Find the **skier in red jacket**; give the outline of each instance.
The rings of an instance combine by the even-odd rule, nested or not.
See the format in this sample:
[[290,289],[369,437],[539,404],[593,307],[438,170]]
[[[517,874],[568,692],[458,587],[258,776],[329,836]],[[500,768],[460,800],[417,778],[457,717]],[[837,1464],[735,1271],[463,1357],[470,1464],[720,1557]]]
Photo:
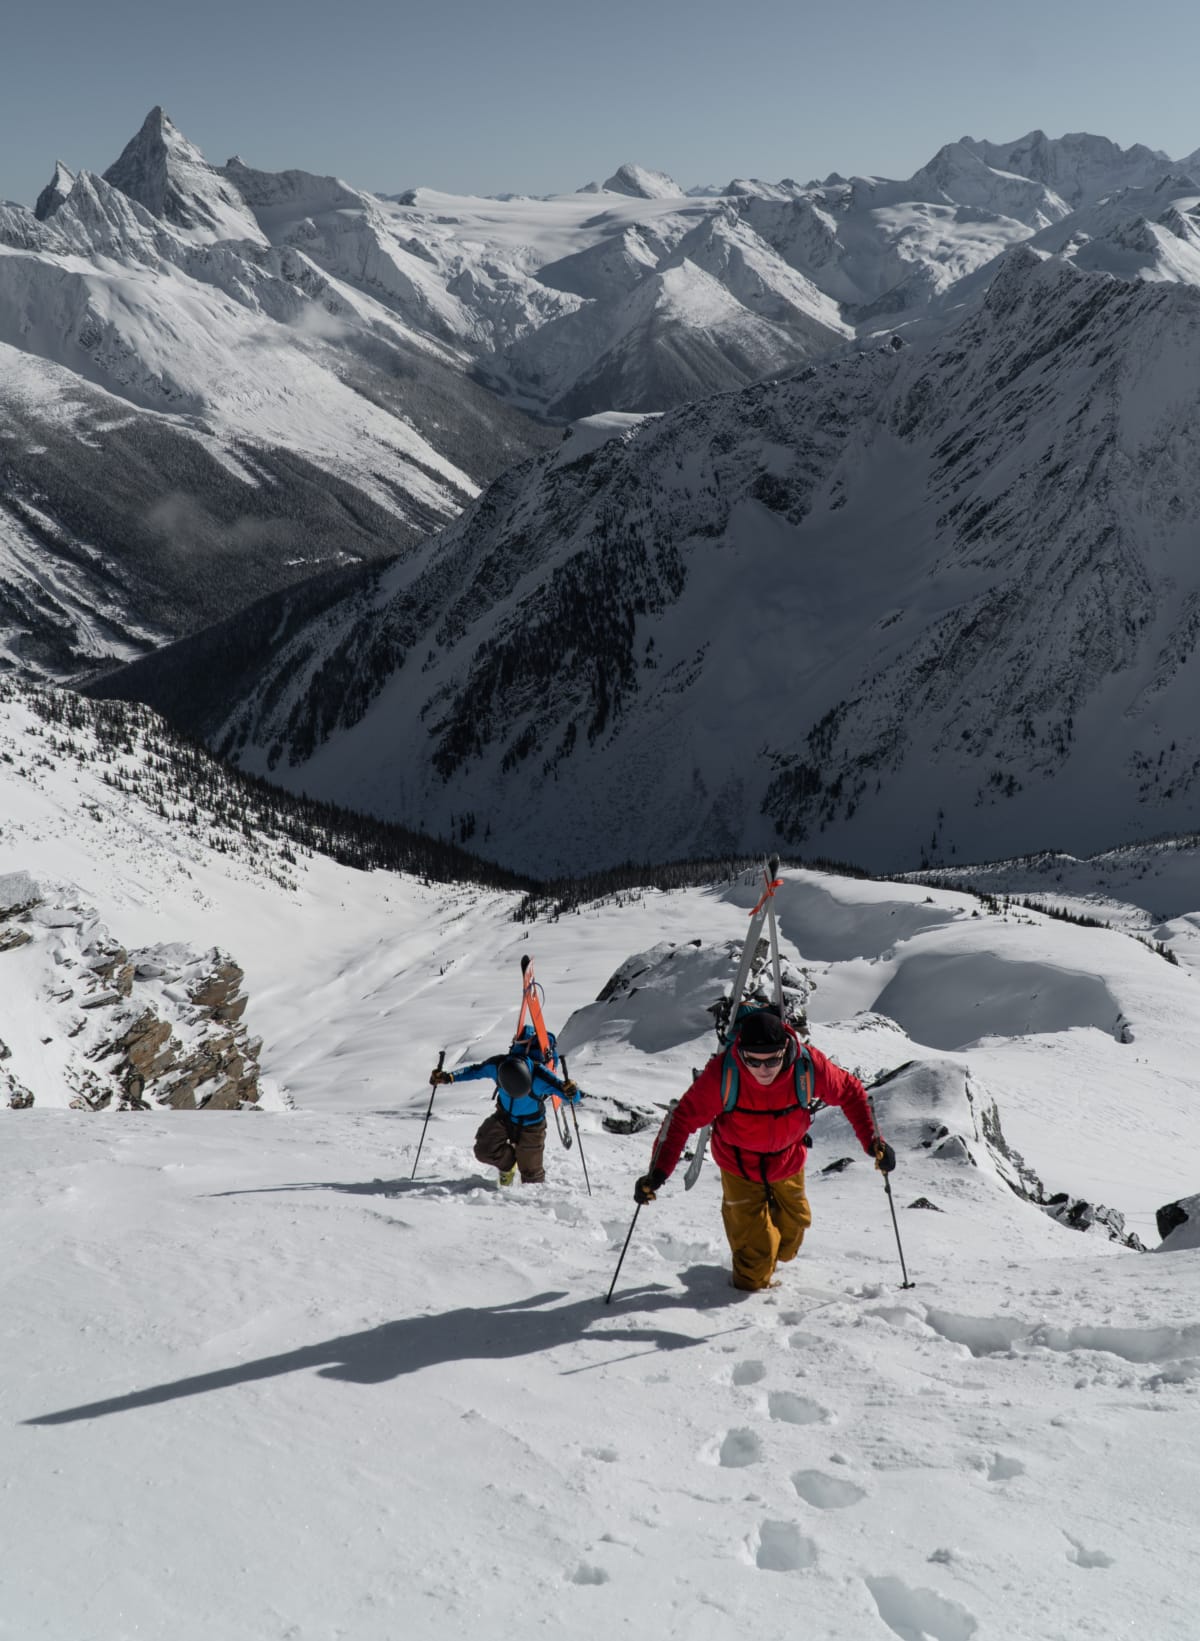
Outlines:
[[635,1183],[635,1199],[649,1203],[674,1170],[689,1134],[711,1123],[712,1154],[722,1173],[722,1217],[733,1257],[733,1286],[751,1291],[773,1286],[776,1262],[794,1259],[812,1219],[803,1181],[812,1100],[842,1107],[864,1150],[884,1173],[895,1168],[895,1153],[876,1131],[862,1082],[802,1040],[776,1013],[764,1008],[746,1016],[727,1051],[711,1059],[676,1108],[657,1153],[654,1168]]

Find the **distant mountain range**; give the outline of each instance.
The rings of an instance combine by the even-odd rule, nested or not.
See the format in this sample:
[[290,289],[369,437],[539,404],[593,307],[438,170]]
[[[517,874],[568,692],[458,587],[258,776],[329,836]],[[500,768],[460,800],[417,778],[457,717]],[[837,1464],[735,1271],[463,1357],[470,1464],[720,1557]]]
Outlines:
[[103,176],[59,163],[33,209],[0,205],[0,659],[29,674],[72,679],[198,630],[286,584],[401,553],[449,521],[498,473],[559,437],[554,424],[597,413],[662,411],[864,345],[886,327],[939,329],[982,295],[1003,252],[1031,236],[1081,263],[1152,278],[1191,279],[1195,248],[1181,160],[1087,136],[951,144],[906,182],[833,176],[817,183],[734,181],[688,194],[663,173],[630,163],[575,194],[549,199],[460,199],[419,188],[388,198],[304,171],[260,172],[237,158],[213,167],[157,108]]
[[1082,851],[1195,825],[1200,746],[1192,726],[1200,591],[1190,533],[1198,504],[1200,199],[1192,162],[1087,136],[949,144],[909,180],[754,181],[688,195],[669,176],[630,164],[576,194],[545,200],[456,199],[417,189],[390,199],[307,173],[210,166],[157,109],[103,178],[60,165],[35,207],[0,210],[0,626],[17,669],[62,678],[142,655],[96,688],[149,702],[229,756],[285,785],[474,846],[516,868],[540,873],[781,843],[892,869],[1053,847]]

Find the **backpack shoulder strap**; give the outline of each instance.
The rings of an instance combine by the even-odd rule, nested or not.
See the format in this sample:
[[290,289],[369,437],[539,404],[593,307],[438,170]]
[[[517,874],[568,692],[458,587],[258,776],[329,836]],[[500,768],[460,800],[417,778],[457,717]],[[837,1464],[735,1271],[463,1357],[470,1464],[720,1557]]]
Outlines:
[[727,1113],[734,1109],[737,1103],[739,1088],[739,1070],[733,1049],[731,1045],[726,1051],[723,1060],[721,1078],[721,1091],[723,1112]]
[[798,1106],[806,1110],[810,1109],[814,1078],[814,1068],[812,1059],[805,1045],[800,1043],[794,1065],[794,1078]]

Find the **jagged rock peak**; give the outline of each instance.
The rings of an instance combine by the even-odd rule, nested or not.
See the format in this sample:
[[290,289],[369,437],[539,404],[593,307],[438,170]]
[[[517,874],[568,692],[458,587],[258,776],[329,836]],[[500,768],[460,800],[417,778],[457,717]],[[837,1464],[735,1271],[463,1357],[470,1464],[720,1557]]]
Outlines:
[[75,176],[61,161],[57,160],[54,174],[50,182],[40,193],[34,207],[34,213],[38,220],[45,221],[53,214],[68,196],[74,184]]
[[159,105],[151,110],[139,131],[104,175],[104,180],[188,237],[207,241],[231,239],[265,242],[253,216],[234,185],[208,164],[200,150],[186,139]]
[[642,199],[685,197],[683,189],[666,173],[627,162],[603,183],[604,190]]

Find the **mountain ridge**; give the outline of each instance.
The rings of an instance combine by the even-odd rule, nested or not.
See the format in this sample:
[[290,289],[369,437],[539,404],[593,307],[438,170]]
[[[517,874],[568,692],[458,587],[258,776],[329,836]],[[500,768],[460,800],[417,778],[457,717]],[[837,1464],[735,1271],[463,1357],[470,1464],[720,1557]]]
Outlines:
[[[506,858],[527,868],[788,844],[885,869],[1054,846],[1078,852],[1190,825],[1200,754],[1185,707],[1195,670],[1200,590],[1186,548],[1200,412],[1180,426],[1176,390],[1183,359],[1200,356],[1200,291],[1180,284],[1114,280],[1022,246],[1008,256],[980,308],[924,350],[899,343],[815,363],[779,380],[620,427],[573,459],[571,445],[504,475],[463,518],[404,564],[376,573],[268,660],[250,698],[210,700],[202,730],[221,751],[286,783],[349,794],[354,805],[436,829],[465,809],[488,815]],[[100,687],[158,698],[171,657],[152,659]],[[791,621],[805,637],[802,653],[784,663]],[[791,703],[787,730],[772,720],[777,695]],[[756,683],[755,654],[763,643],[772,661]]]

